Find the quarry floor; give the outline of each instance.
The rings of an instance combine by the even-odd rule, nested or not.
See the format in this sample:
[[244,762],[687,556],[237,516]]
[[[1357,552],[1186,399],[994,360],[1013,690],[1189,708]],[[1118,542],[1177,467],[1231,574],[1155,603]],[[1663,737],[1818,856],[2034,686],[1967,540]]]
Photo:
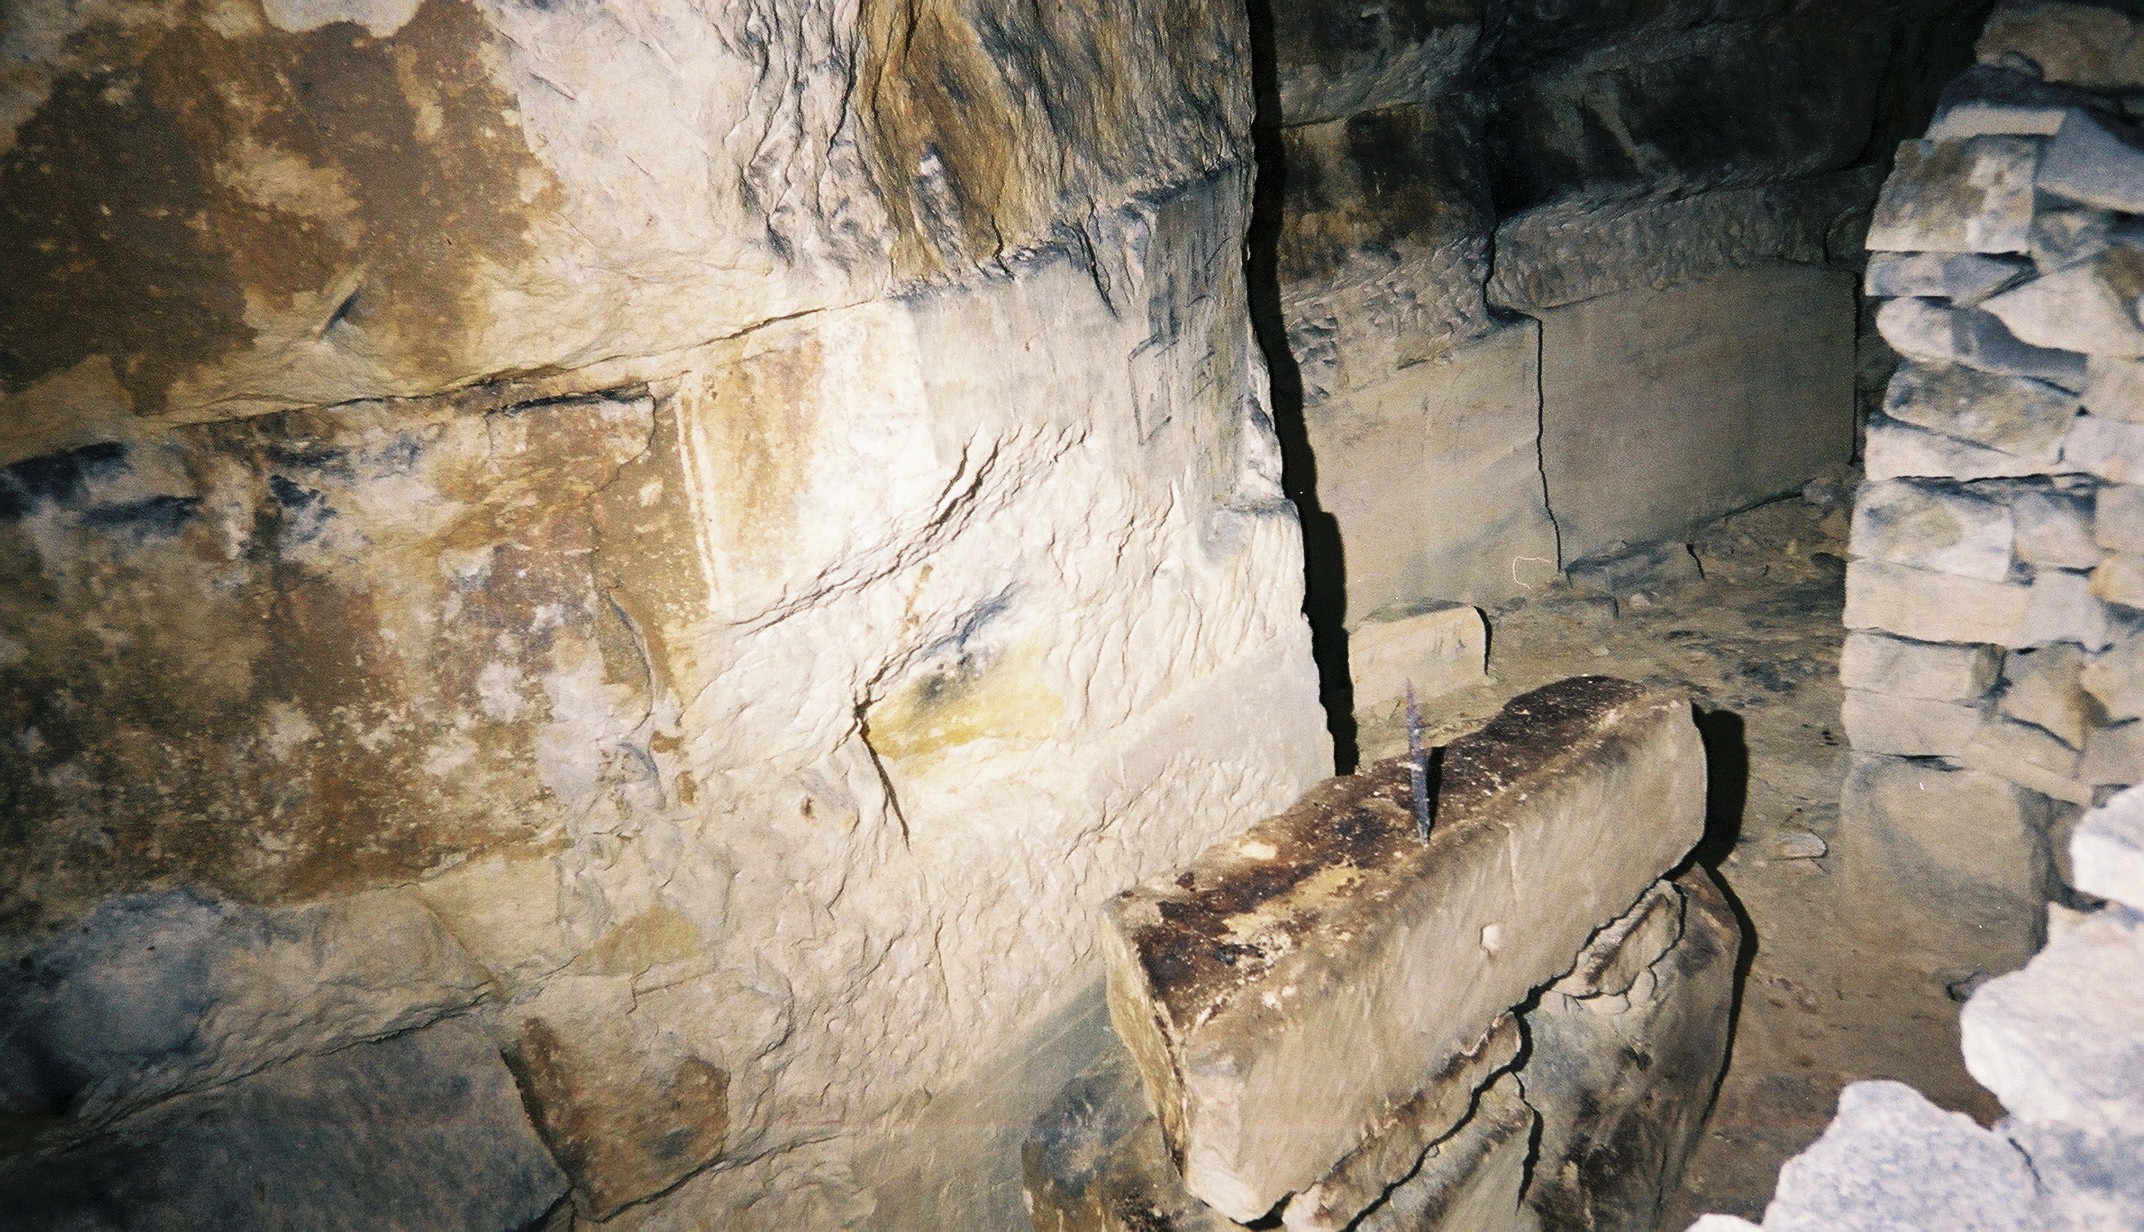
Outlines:
[[[1697,857],[1717,873],[1744,915],[1745,947],[1731,1058],[1708,1126],[1659,1227],[1678,1232],[1707,1210],[1760,1218],[1781,1164],[1820,1135],[1846,1082],[1879,1076],[1911,1082],[1937,1103],[1989,1122],[2001,1109],[1965,1072],[1958,1051],[1957,1008],[1949,990],[1975,974],[1926,956],[1915,935],[1913,910],[1927,908],[1901,872],[1898,894],[1848,896],[1840,884],[1839,861],[1855,859],[1853,835],[1839,833],[1839,790],[1849,755],[1839,721],[1847,478],[1813,483],[1805,494],[1729,517],[1700,532],[1691,548],[1703,575],[1684,558],[1648,572],[1618,599],[1561,585],[1490,615],[1489,683],[1423,705],[1433,745],[1481,724],[1511,696],[1569,675],[1606,674],[1689,690],[1706,740],[1712,780],[1708,836]],[[1404,751],[1404,722],[1398,706],[1356,715],[1363,762]]]

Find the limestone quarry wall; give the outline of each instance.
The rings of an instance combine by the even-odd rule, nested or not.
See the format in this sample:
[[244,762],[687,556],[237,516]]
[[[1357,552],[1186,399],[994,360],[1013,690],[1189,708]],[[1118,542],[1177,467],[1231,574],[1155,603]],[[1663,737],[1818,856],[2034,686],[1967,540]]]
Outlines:
[[[226,1200],[325,1227],[368,1189],[286,1189],[288,1177],[369,1176],[408,1226],[518,1227],[545,1213],[616,1227],[983,1226],[904,1201],[1018,1202],[956,1136],[911,1151],[914,1126],[966,1122],[1092,998],[1096,910],[1112,894],[1289,802],[1331,767],[1301,611],[1302,553],[1244,301],[1252,99],[1242,10],[1203,0],[1071,5],[297,0],[23,4],[9,6],[0,99],[0,899],[2,1150],[43,1196],[0,1219],[49,1228],[99,1205],[220,1227]],[[452,1141],[248,1135],[256,1124],[399,1125],[391,1091],[461,1090]]]
[[1336,620],[1349,626],[1431,600],[1495,603],[1540,587],[1566,563],[1684,534],[1695,524],[1792,489],[1853,455],[1857,400],[1878,396],[1893,357],[1859,320],[1853,283],[1868,215],[1895,141],[1919,129],[1943,80],[1967,62],[1984,3],[1662,2],[1631,5],[1384,3],[1343,6],[1273,0],[1268,116],[1280,222],[1272,248],[1286,353],[1275,388],[1299,400],[1315,476],[1312,544],[1346,558]]

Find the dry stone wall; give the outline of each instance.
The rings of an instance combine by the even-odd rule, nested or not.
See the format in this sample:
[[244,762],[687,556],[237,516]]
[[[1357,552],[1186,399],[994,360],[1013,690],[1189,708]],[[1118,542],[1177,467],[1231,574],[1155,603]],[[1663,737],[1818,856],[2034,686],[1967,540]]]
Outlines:
[[[60,1177],[13,1227],[136,1209],[144,1221],[237,1227],[164,1183],[219,1152],[265,1171],[300,1168],[245,1127],[282,1116],[375,1128],[310,1144],[309,1166],[363,1175],[301,1196],[264,1182],[274,1217],[329,1227],[379,1189],[408,1226],[520,1227],[541,1214],[600,1228],[990,1226],[1018,1216],[1015,1155],[959,1140],[902,1150],[907,1126],[960,1121],[1014,1072],[1002,1059],[1067,1047],[1052,1025],[1098,991],[1089,939],[1107,896],[1289,801],[1331,768],[1301,614],[1302,555],[1244,303],[1251,102],[1241,10],[1192,0],[1137,5],[497,4],[466,0],[211,3],[11,8],[0,140],[0,784],[0,948],[6,957],[0,1088],[12,1174]],[[468,1135],[446,1146],[378,1135],[413,1118],[347,1069],[359,1047],[398,1050],[384,1073],[466,1082]],[[185,1101],[203,1134],[173,1142],[157,1127]]]
[[2061,894],[2063,838],[2081,810],[2144,776],[2144,712],[2135,693],[2144,670],[2144,592],[2135,585],[2144,548],[2144,401],[2144,332],[2137,315],[2144,258],[2128,216],[2144,207],[2144,136],[2123,101],[2144,92],[2144,72],[2117,81],[2113,67],[2074,68],[2082,29],[2144,28],[2108,10],[2078,5],[2012,5],[1999,10],[1978,48],[1982,63],[1950,86],[1926,138],[1904,144],[1869,233],[1868,293],[1885,297],[1878,323],[1905,360],[1867,434],[1867,479],[1856,502],[1847,586],[1844,725],[1856,752],[1843,810],[1868,843],[1865,870],[1912,869],[1944,897],[1954,959],[1994,971],[2015,967],[2037,948],[2041,902]]
[[1890,146],[1918,126],[1943,79],[1964,62],[1978,15],[1970,3],[1655,3],[1598,8],[1546,3],[1376,3],[1344,7],[1272,0],[1265,120],[1275,126],[1266,173],[1279,179],[1274,257],[1289,390],[1299,389],[1319,511],[1334,519],[1346,578],[1340,618],[1349,630],[1428,601],[1495,603],[1536,590],[1571,562],[1686,534],[1693,524],[1794,488],[1853,453],[1857,381],[1879,395],[1893,356],[1858,318],[1851,276]]

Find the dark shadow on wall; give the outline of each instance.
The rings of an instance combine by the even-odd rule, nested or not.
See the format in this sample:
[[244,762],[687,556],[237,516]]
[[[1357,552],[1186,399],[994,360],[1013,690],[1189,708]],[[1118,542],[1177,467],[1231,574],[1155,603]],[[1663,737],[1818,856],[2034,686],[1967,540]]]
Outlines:
[[1734,849],[1741,832],[1748,791],[1749,755],[1743,718],[1732,711],[1697,709],[1694,715],[1708,763],[1704,833],[1692,853],[1694,860],[1715,869]]
[[1257,167],[1246,252],[1246,279],[1252,324],[1270,374],[1272,409],[1282,457],[1284,492],[1297,508],[1301,520],[1305,562],[1304,614],[1310,626],[1313,652],[1337,773],[1353,773],[1359,758],[1345,626],[1346,584],[1343,548],[1337,519],[1320,508],[1317,492],[1317,464],[1307,435],[1302,377],[1288,346],[1279,282],[1279,248],[1286,169],[1282,140],[1275,35],[1271,0],[1247,0],[1256,106],[1253,134]]

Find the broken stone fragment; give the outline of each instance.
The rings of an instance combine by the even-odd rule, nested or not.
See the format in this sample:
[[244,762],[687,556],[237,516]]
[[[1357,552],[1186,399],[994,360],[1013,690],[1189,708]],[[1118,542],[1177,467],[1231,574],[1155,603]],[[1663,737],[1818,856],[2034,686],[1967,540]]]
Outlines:
[[1700,1136],[1727,1053],[1741,927],[1715,881],[1701,866],[1656,886],[1636,907],[1589,942],[1573,971],[1547,990],[1526,1017],[1530,1051],[1517,1076],[1543,1123],[1525,1201],[1550,1232],[1651,1232]]
[[1925,136],[1932,141],[1990,135],[2053,136],[2071,109],[2110,110],[2108,100],[2085,91],[2056,84],[1999,66],[1979,65],[1968,69],[1944,88],[1936,114]]
[[2082,650],[2075,645],[2057,644],[2010,654],[2003,664],[2004,691],[1999,708],[2007,716],[2043,728],[2074,748],[2083,748],[2087,734],[2100,718],[2099,706],[2081,686],[2079,679],[2085,660]]
[[1852,550],[1856,555],[1943,573],[2001,581],[2007,578],[2011,570],[2015,536],[2010,508],[2006,504],[1984,500],[1952,487],[1891,481],[1865,484],[1858,495],[1851,530]]
[[2040,157],[2037,140],[2012,136],[1986,136],[1943,141],[1915,140],[1900,144],[1894,169],[1884,184],[1866,240],[1870,250],[1966,253],[2021,253],[2029,251],[2034,168]]
[[2080,752],[2039,727],[1997,716],[1987,716],[1953,757],[1960,766],[1990,772],[2052,799],[2088,806],[2092,800],[2091,787],[2079,781]]
[[2133,910],[2144,911],[2144,786],[2136,786],[2115,796],[2087,816],[2071,838],[2071,852],[2075,886],[2084,892],[2120,903]]
[[2063,452],[2064,464],[2113,483],[2144,484],[2144,424],[2129,423],[2088,414],[2079,416],[2072,424],[2065,439]]
[[2144,783],[2144,722],[2132,721],[2115,725],[2096,728],[2088,737],[2079,775],[2082,780],[2096,787],[2121,786]]
[[[1958,364],[1907,362],[1897,370],[1886,393],[1884,413],[1895,420],[2049,467],[2059,460],[2062,441],[2078,411],[2078,398],[2062,388],[2036,380],[1992,374]],[[1955,478],[1981,477],[1960,472],[1947,474]]]
[[1977,57],[1984,66],[2010,59],[2024,61],[2044,80],[2095,90],[2122,92],[2144,85],[2144,23],[2120,6],[2052,0],[2010,0],[1995,7],[1975,47]]
[[508,1232],[528,1228],[563,1196],[567,1184],[531,1127],[507,1069],[481,1029],[454,1018],[421,1030],[286,1062],[213,1090],[185,1095],[120,1121],[103,1134],[68,1152],[20,1156],[0,1164],[0,1230],[43,1232],[59,1228],[445,1228]]
[[2092,260],[2046,274],[1989,298],[1981,307],[1999,319],[2019,340],[2035,346],[2124,359],[2144,357],[2144,328],[2140,328],[2136,312],[2139,295],[2144,295],[2144,250],[2124,245],[2111,246]]
[[2094,496],[2094,541],[2097,546],[2110,550],[2137,550],[2144,547],[2144,485],[2116,484],[2099,487]]
[[1391,1188],[1396,1178],[1409,1176],[1433,1144],[1443,1141],[1466,1119],[1483,1087],[1513,1063],[1524,1041],[1517,1017],[1501,1015],[1476,1046],[1454,1058],[1425,1084],[1422,1090],[1376,1125],[1362,1144],[1339,1161],[1329,1175],[1292,1196],[1283,1209],[1282,1222],[1292,1232],[1340,1232]]
[[1293,808],[1206,852],[1184,870],[1143,884],[1112,901],[1102,937],[1112,1023],[1136,1059],[1189,1191],[1240,1221],[1264,1217],[1282,1197],[1322,1179],[1392,1107],[1412,1097],[1422,1079],[1468,1047],[1494,1018],[1562,971],[1598,922],[1619,914],[1698,840],[1703,823],[1704,757],[1686,701],[1624,682],[1587,676],[1515,698],[1490,725],[1444,750],[1434,833],[1426,846],[1416,836],[1404,759],[1322,785]]
[[2103,602],[2137,611],[2144,611],[2144,555],[2125,553],[2108,553],[2091,573],[2090,592]]
[[2057,134],[2044,146],[2034,180],[2037,188],[2046,193],[2101,209],[2127,213],[2144,212],[2144,149],[2137,145],[2133,136],[2096,116],[2080,111],[2067,116]]
[[2042,569],[2033,573],[2025,618],[2011,646],[2025,647],[2057,642],[2074,642],[2094,653],[2109,645],[2112,625],[2108,607],[2096,593],[2097,576],[2062,570]]
[[1467,1229],[1471,1232],[1533,1232],[1538,1226],[1521,1202],[1538,1115],[1526,1102],[1516,1076],[1506,1072],[1480,1094],[1472,1114],[1454,1134],[1431,1149],[1416,1171],[1391,1191],[1354,1226],[1360,1232],[1413,1232],[1425,1228]]
[[2088,378],[2083,394],[2084,405],[2096,416],[2131,423],[2144,423],[2144,362],[2122,360],[2105,357],[2088,358]]
[[1371,618],[1349,632],[1348,640],[1349,674],[1358,711],[1401,698],[1410,684],[1418,698],[1427,698],[1481,684],[1486,674],[1487,628],[1479,610],[1465,605],[1431,604],[1424,610],[1399,613],[1384,619]]
[[1941,478],[1967,480],[2037,475],[2058,469],[2059,463],[2036,461],[1912,426],[1878,415],[1870,415],[1865,432],[1865,475],[1871,482],[1902,478]]
[[1848,633],[1842,652],[1840,671],[1842,683],[1848,688],[1902,697],[1954,702],[1978,699],[1995,684],[2002,661],[2001,651],[1993,646],[1919,642],[1867,632]]
[[2144,636],[2132,635],[2094,655],[2080,668],[2079,683],[2097,699],[2110,718],[2117,721],[2144,718]]

